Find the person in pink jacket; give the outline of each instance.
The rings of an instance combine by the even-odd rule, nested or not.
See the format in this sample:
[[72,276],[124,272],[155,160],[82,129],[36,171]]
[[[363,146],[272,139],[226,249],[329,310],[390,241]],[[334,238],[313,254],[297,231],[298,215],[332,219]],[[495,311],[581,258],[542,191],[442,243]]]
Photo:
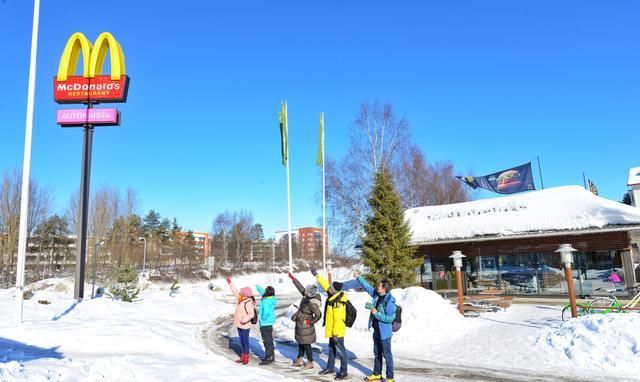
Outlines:
[[229,277],[226,280],[230,286],[234,296],[237,301],[233,319],[234,324],[237,328],[242,350],[240,357],[236,362],[244,364],[248,364],[250,351],[249,348],[249,335],[252,322],[255,316],[255,308],[256,304],[250,287],[242,287],[239,292]]

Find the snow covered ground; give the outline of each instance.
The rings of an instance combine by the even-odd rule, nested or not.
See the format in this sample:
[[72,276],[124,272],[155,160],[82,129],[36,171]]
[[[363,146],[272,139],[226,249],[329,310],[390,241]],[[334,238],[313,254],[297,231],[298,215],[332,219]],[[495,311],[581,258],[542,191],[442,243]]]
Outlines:
[[[256,366],[259,359],[253,354],[250,366],[237,366],[229,357],[212,350],[205,338],[214,321],[226,321],[233,310],[233,301],[224,279],[215,280],[213,293],[205,283],[182,284],[179,293],[170,298],[168,285],[151,284],[133,304],[102,297],[73,304],[73,280],[51,279],[40,283],[34,296],[25,302],[25,322],[19,327],[13,323],[15,303],[12,289],[0,291],[0,315],[5,318],[0,325],[0,381],[292,381],[306,378]],[[505,312],[489,313],[475,319],[462,319],[455,309],[433,292],[418,287],[392,291],[403,309],[403,327],[394,337],[392,346],[397,359],[397,378],[402,381],[465,380],[495,380],[490,375],[502,380],[553,380],[576,381],[609,379],[639,381],[637,367],[640,363],[640,316],[636,313],[587,317],[563,323],[560,319],[560,306],[514,305]],[[356,324],[347,332],[346,346],[357,358],[350,363],[350,373],[355,376],[367,374],[372,366],[371,334],[366,330],[367,318],[364,303],[370,300],[364,292],[349,291],[350,299],[360,312]],[[237,286],[273,285],[282,301],[293,302],[300,298],[287,275],[256,274],[233,278]],[[281,340],[293,339],[291,309],[276,322],[275,333]],[[309,272],[298,275],[303,284],[314,281]],[[322,329],[318,326],[319,347],[327,348]],[[349,279],[349,270],[339,270],[336,279]],[[290,354],[280,352],[275,355],[282,360]]]

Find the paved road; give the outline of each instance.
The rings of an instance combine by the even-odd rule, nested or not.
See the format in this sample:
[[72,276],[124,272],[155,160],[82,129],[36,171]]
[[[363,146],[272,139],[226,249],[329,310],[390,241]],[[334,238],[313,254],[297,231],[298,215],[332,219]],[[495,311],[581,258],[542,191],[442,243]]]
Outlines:
[[[574,379],[551,375],[537,375],[529,372],[517,371],[505,369],[475,368],[471,370],[455,365],[401,357],[394,357],[396,376],[396,380],[405,382],[424,381],[442,382],[461,381],[520,382],[587,382],[583,379]],[[231,360],[237,359],[239,351],[239,345],[236,332],[232,325],[232,317],[219,317],[202,330],[202,338],[205,344],[210,350]],[[290,366],[291,362],[287,360],[280,360],[267,368],[284,376],[310,381],[332,381],[332,378],[317,375],[318,369],[302,372]],[[358,358],[352,352],[349,356],[349,370],[358,370],[363,374],[370,374],[373,358]],[[264,354],[260,338],[259,330],[252,327],[250,347],[252,354],[251,363],[257,364],[258,358]],[[276,351],[292,360],[297,354],[297,343],[276,338]],[[280,296],[276,311],[278,316],[282,317],[286,312],[290,304],[299,301],[296,297]],[[322,366],[326,365],[326,354],[320,359],[321,347],[315,347],[313,352],[319,355],[316,359]],[[353,376],[350,381],[360,381],[361,377]],[[507,359],[499,362],[508,363]]]

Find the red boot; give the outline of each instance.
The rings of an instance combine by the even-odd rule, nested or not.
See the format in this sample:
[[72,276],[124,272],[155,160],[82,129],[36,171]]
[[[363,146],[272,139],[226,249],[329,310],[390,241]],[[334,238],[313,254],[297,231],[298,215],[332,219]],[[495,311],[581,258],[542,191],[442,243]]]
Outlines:
[[244,358],[242,364],[247,365],[249,362],[249,353],[245,353],[244,356]]
[[234,362],[238,363],[244,363],[245,355],[246,354],[242,353],[241,354],[239,359]]

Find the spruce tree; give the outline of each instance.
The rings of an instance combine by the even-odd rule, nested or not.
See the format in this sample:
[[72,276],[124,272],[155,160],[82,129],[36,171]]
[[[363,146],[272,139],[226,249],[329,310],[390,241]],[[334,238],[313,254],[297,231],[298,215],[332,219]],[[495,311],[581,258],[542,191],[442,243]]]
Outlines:
[[369,216],[365,225],[365,235],[363,239],[363,263],[369,270],[368,278],[374,282],[382,278],[388,279],[394,287],[407,287],[416,284],[416,270],[423,260],[412,257],[416,249],[410,245],[410,230],[408,224],[404,219],[400,198],[394,188],[393,182],[388,171],[383,168],[376,173],[373,188],[368,202],[371,208],[372,216]]

